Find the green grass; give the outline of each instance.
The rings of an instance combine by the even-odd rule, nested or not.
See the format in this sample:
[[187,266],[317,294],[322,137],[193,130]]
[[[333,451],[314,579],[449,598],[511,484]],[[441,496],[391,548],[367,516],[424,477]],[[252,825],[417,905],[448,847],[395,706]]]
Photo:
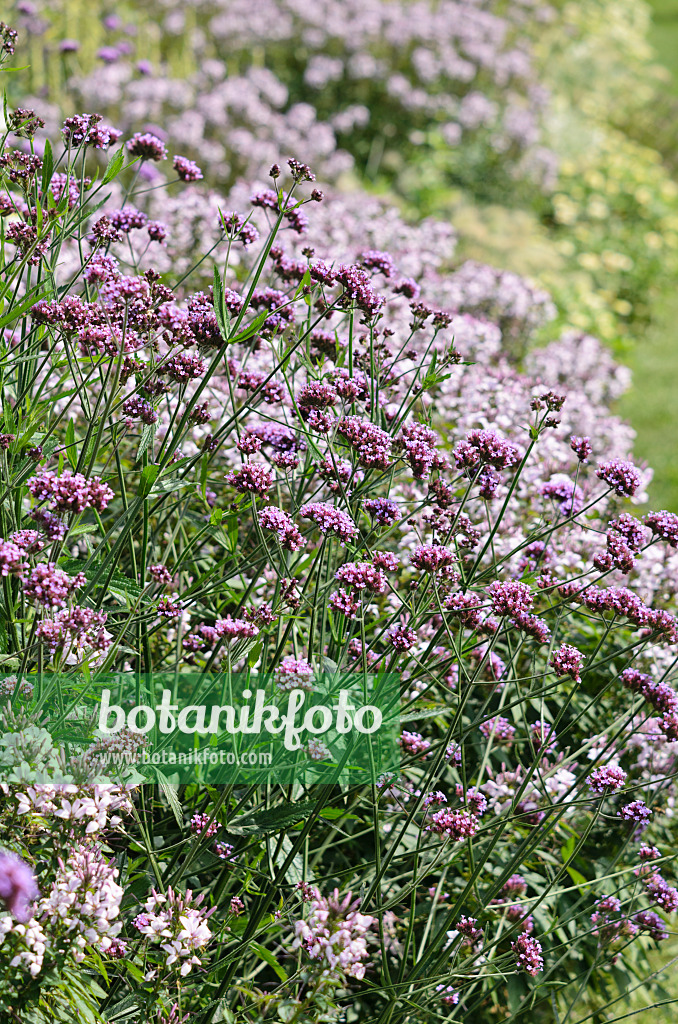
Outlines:
[[649,38],[660,62],[674,73],[674,86],[673,91],[678,95],[678,0],[649,0],[653,13],[653,23]]
[[[635,449],[638,457],[647,461],[655,471],[654,479],[649,489],[651,507],[678,511],[678,287],[673,285],[656,301],[652,325],[626,360],[634,372],[634,388],[620,404],[620,412],[632,423],[638,434]],[[653,19],[650,39],[659,61],[673,73],[673,90],[678,96],[678,0],[651,0]]]
[[644,460],[653,467],[655,474],[649,489],[651,507],[678,510],[678,288],[664,294],[654,309],[654,323],[625,359],[633,371],[633,388],[620,404],[620,413],[631,422],[638,434],[635,447],[636,457]]

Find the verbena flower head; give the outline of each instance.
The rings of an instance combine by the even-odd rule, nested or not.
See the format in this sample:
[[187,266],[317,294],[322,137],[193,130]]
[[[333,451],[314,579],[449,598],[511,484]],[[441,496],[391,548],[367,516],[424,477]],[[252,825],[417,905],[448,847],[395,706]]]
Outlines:
[[126,147],[132,156],[141,157],[142,160],[160,161],[167,158],[167,150],[163,142],[156,136],[148,132],[146,133],[135,133],[131,139],[127,142]]
[[542,947],[539,941],[526,933],[522,933],[516,940],[511,942],[511,947],[514,953],[517,968],[535,978],[544,969],[544,960],[542,954]]
[[323,534],[332,533],[344,544],[354,538],[358,532],[356,525],[347,513],[329,504],[318,502],[312,502],[301,506],[298,512],[301,516],[312,520]]
[[276,670],[275,675],[277,686],[280,690],[287,691],[299,688],[312,693],[313,687],[314,669],[305,659],[298,659],[292,656],[285,656]]
[[597,768],[587,777],[586,782],[593,791],[599,794],[603,794],[621,789],[625,785],[627,774],[621,767],[615,764],[611,764]]
[[584,660],[583,654],[576,648],[571,645],[566,644],[562,644],[554,653],[551,659],[551,664],[557,676],[562,676],[569,675],[577,682],[581,682],[581,677],[580,673]]
[[616,458],[601,464],[596,472],[596,476],[605,481],[618,494],[624,496],[633,496],[641,485],[641,475],[637,468],[631,462]]

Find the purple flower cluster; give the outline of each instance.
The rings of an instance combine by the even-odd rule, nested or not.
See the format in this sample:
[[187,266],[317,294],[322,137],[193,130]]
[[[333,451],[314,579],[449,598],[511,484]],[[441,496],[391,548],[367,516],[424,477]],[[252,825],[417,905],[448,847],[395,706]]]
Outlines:
[[478,830],[480,822],[476,815],[466,810],[451,810],[447,808],[443,808],[431,815],[425,830],[456,842],[473,837]]
[[674,513],[663,510],[656,512],[651,512],[644,517],[643,521],[645,525],[651,529],[653,535],[659,537],[668,542],[670,546],[674,548],[678,547],[678,516]]
[[641,475],[638,469],[631,462],[615,458],[600,465],[596,472],[596,476],[607,483],[619,496],[633,496],[641,485]]
[[646,824],[650,819],[652,815],[652,810],[641,800],[637,800],[623,806],[618,812],[618,816],[626,821],[633,821],[642,824]]
[[[10,575],[15,575],[23,577],[28,568],[28,564],[23,560],[27,549],[25,545],[16,542],[20,535],[14,534],[14,540],[4,540],[0,538],[0,576],[6,577]],[[35,531],[23,531],[26,533],[32,533]]]
[[201,170],[196,163],[180,155],[175,155],[173,159],[173,167],[182,181],[187,182],[193,182],[202,179],[203,175]]
[[346,562],[335,572],[335,578],[341,582],[350,586],[357,590],[362,590],[366,589],[374,593],[384,593],[387,583],[385,573],[382,569],[368,562]]
[[304,543],[303,538],[296,525],[289,514],[275,506],[268,506],[258,512],[259,523],[263,529],[269,530],[278,534],[282,547],[286,550],[293,552],[300,549]]
[[514,444],[502,438],[495,432],[491,430],[480,430],[474,429],[468,433],[465,440],[458,443],[453,450],[453,455],[458,469],[473,469],[482,464],[491,466],[499,470],[515,466],[520,460],[520,451]]
[[508,746],[512,743],[516,730],[505,717],[497,716],[482,723],[479,728],[482,735],[489,739],[492,738],[503,745]]
[[601,795],[621,789],[625,784],[627,777],[627,773],[619,766],[614,763],[594,769],[586,779],[586,782],[593,791]]
[[291,656],[285,656],[275,671],[275,677],[278,689],[286,692],[297,688],[312,692],[313,686],[314,671],[309,662],[302,658],[298,659]]
[[100,477],[87,478],[81,474],[66,472],[59,476],[54,471],[44,470],[28,481],[27,486],[32,496],[39,501],[48,501],[50,509],[62,512],[80,513],[90,508],[102,513],[114,497],[112,489],[101,481]]
[[455,553],[451,550],[441,545],[429,545],[418,545],[411,556],[410,560],[413,567],[427,573],[443,572],[449,578],[458,578],[458,574],[450,573],[450,569],[457,561]]
[[530,936],[527,932],[523,932],[516,940],[511,943],[511,947],[516,957],[516,967],[522,971],[533,977],[537,976],[544,968],[544,960],[542,954],[542,946],[538,940]]
[[337,431],[348,443],[356,453],[359,463],[366,468],[386,469],[391,461],[392,438],[385,431],[368,421],[362,420],[356,416],[349,416],[339,421]]
[[76,590],[84,586],[86,579],[82,572],[74,576],[70,576],[52,562],[38,564],[32,569],[24,584],[24,593],[27,599],[49,608],[61,608],[65,607],[68,597]]
[[392,526],[401,518],[402,514],[398,505],[395,501],[385,498],[377,498],[375,499],[366,499],[363,503],[363,507],[368,514],[380,525],[385,526]]
[[678,910],[678,889],[670,886],[660,874],[657,872],[648,877],[645,882],[646,892],[649,898],[667,913],[672,913]]
[[235,488],[241,494],[253,493],[266,498],[273,485],[273,478],[266,466],[260,463],[253,463],[249,462],[237,471],[232,471],[226,478],[226,482]]
[[581,682],[581,677],[580,673],[584,660],[584,656],[578,649],[571,645],[566,644],[562,644],[554,653],[551,659],[551,664],[556,675],[560,677],[567,675],[571,676],[576,682]]
[[141,158],[141,160],[150,160],[156,162],[166,159],[168,154],[165,146],[161,139],[154,135],[148,132],[146,133],[135,133],[127,143],[126,147],[130,154]]
[[299,509],[299,513],[302,517],[311,519],[323,534],[331,533],[338,537],[342,545],[353,539],[358,531],[355,524],[348,514],[332,505],[320,502],[303,504]]
[[534,602],[534,599],[529,587],[525,584],[518,581],[510,580],[506,581],[496,581],[489,586],[487,591],[491,599],[494,613],[501,616],[505,615],[514,617],[524,615],[529,612]]

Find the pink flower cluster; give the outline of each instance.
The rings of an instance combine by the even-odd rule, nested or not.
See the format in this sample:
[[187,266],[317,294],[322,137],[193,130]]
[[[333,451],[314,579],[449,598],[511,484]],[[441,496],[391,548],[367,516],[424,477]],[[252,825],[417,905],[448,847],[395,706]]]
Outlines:
[[348,977],[361,979],[365,976],[366,961],[369,955],[365,936],[377,922],[376,917],[359,913],[360,899],[354,899],[350,890],[342,899],[337,888],[330,897],[323,897],[317,889],[313,889],[309,900],[307,916],[295,922],[292,949],[303,949],[311,960],[312,965],[322,976],[339,980]]
[[114,493],[108,485],[103,483],[99,477],[87,478],[80,473],[65,472],[60,476],[49,470],[44,470],[28,481],[27,486],[33,497],[40,502],[47,500],[52,511],[80,513],[90,508],[102,513],[114,497]]

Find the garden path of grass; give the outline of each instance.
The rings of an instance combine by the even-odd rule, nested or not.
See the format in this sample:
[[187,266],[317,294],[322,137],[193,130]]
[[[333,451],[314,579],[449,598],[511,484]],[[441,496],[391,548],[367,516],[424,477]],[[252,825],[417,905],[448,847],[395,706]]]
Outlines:
[[654,478],[649,488],[650,503],[651,507],[678,511],[678,285],[671,290],[667,290],[655,306],[653,323],[625,360],[633,370],[633,387],[620,403],[619,412],[633,425],[638,435],[634,448],[637,458],[645,461],[654,468]]
[[[638,433],[635,449],[639,457],[647,461],[655,469],[655,476],[649,490],[652,507],[678,511],[678,281],[657,300],[654,311],[654,322],[627,360],[634,373],[633,389],[620,404],[620,411],[632,424]],[[678,95],[678,0],[651,0],[653,23],[650,39],[660,61],[674,74],[674,90]]]

